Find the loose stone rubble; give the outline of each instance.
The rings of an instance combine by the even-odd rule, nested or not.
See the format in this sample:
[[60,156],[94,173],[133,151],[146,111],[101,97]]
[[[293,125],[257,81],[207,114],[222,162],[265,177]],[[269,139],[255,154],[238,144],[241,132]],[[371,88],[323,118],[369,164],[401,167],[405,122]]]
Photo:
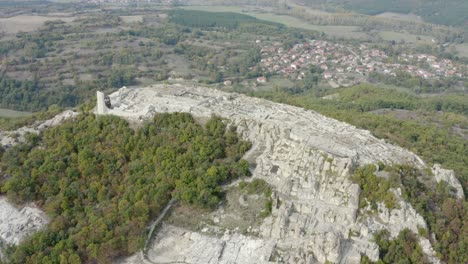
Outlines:
[[[47,224],[48,220],[45,214],[39,209],[31,205],[20,208],[15,207],[9,203],[5,197],[0,197],[0,248],[9,244],[12,245],[17,245],[28,235],[40,229]],[[0,258],[2,256],[0,251]]]
[[[375,216],[362,216],[357,219],[360,188],[348,179],[352,171],[360,165],[381,162],[387,164],[408,163],[420,168],[428,167],[418,156],[406,150],[387,143],[374,137],[368,132],[324,116],[312,111],[237,94],[232,94],[201,87],[174,85],[157,85],[152,87],[132,89],[123,88],[110,96],[114,108],[106,113],[134,120],[144,120],[159,112],[187,112],[199,118],[205,118],[216,115],[226,118],[231,125],[235,126],[242,137],[253,142],[253,148],[243,157],[253,165],[253,177],[263,179],[274,187],[272,215],[264,220],[257,236],[250,236],[236,233],[221,237],[213,237],[172,226],[166,226],[160,231],[148,256],[153,263],[183,262],[191,263],[323,263],[327,261],[338,263],[360,263],[361,255],[366,255],[375,262],[379,255],[378,247],[372,240],[373,233],[387,228],[393,237],[406,227],[416,232],[418,227],[426,228],[424,220],[410,205],[404,202],[398,189],[394,191],[400,201],[400,209],[390,211],[380,204],[381,213]],[[430,244],[424,243],[424,250],[434,263],[438,261]],[[144,263],[134,256],[123,263]],[[457,182],[448,182],[453,185]]]

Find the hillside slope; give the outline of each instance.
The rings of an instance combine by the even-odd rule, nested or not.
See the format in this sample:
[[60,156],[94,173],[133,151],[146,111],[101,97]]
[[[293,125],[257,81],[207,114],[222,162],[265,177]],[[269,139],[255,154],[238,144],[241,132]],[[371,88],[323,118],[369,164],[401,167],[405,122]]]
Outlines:
[[[389,165],[403,163],[424,169],[428,166],[411,152],[376,139],[368,132],[323,116],[311,111],[236,94],[230,94],[200,87],[187,87],[176,85],[159,85],[139,89],[122,89],[110,96],[115,108],[107,113],[135,120],[148,117],[158,112],[188,112],[199,118],[205,118],[215,114],[229,119],[243,138],[253,142],[253,148],[243,157],[253,165],[253,177],[265,180],[273,187],[271,217],[267,217],[259,227],[246,233],[233,230],[223,230],[224,236],[213,238],[198,231],[172,225],[165,225],[155,240],[155,244],[148,254],[151,260],[157,262],[216,263],[268,263],[280,259],[287,263],[315,261],[322,263],[328,261],[339,263],[359,263],[362,254],[375,261],[379,258],[379,248],[373,241],[373,236],[383,230],[388,230],[393,238],[406,228],[417,234],[419,228],[426,228],[426,223],[410,204],[404,201],[398,188],[391,191],[395,194],[397,207],[388,210],[383,203],[378,204],[380,214],[363,214],[359,207],[359,186],[351,182],[350,175],[360,165],[381,163]],[[227,208],[220,208],[203,228],[204,232],[219,232],[221,219],[226,219]],[[428,259],[438,262],[429,241],[423,237],[419,237],[420,244]],[[137,254],[124,263],[143,263]],[[459,195],[463,195],[461,187],[457,182]],[[433,173],[439,173],[435,168]]]
[[322,6],[326,8],[329,8],[333,6],[343,8],[365,14],[374,15],[386,12],[394,12],[407,14],[409,13],[413,13],[418,15],[428,22],[447,25],[458,26],[468,25],[468,2],[463,0],[354,0],[350,1],[344,0],[333,0],[329,1],[319,0],[305,0],[303,1],[296,1],[298,2],[313,6]]
[[[419,212],[419,208],[408,202],[407,191],[404,186],[390,183],[384,179],[393,178],[392,172],[383,168],[395,166],[399,171],[410,167],[428,174],[411,180],[434,186],[439,182],[448,184],[455,189],[459,202],[464,200],[461,186],[452,173],[437,166],[429,167],[417,156],[409,151],[377,139],[368,132],[308,110],[237,94],[223,92],[203,87],[180,85],[157,85],[145,88],[123,89],[109,96],[114,109],[105,109],[105,114],[120,116],[136,124],[146,121],[158,113],[188,112],[200,123],[205,123],[213,114],[225,118],[228,125],[234,127],[242,138],[253,143],[252,148],[242,157],[251,164],[252,178],[246,180],[253,183],[260,180],[269,184],[272,190],[265,195],[269,200],[269,213],[251,220],[244,218],[245,212],[251,210],[259,211],[258,204],[262,202],[261,193],[239,194],[238,190],[247,183],[237,181],[223,187],[228,199],[215,211],[192,210],[187,213],[179,208],[158,230],[156,237],[147,254],[136,254],[118,263],[179,262],[194,263],[274,263],[281,260],[285,263],[360,263],[362,257],[375,261],[386,256],[386,252],[398,252],[399,257],[417,258],[424,262],[440,263],[432,236],[433,230]],[[410,254],[386,247],[381,240],[396,244],[409,241]],[[195,222],[195,226],[182,225],[173,218],[180,217],[185,222]],[[236,202],[240,207],[237,212],[232,208]],[[7,220],[4,215],[0,214],[0,222]],[[24,237],[25,233],[18,233],[16,237]],[[392,263],[392,259],[388,257],[385,263]],[[6,232],[0,232],[2,241]],[[376,195],[384,193],[383,199]]]

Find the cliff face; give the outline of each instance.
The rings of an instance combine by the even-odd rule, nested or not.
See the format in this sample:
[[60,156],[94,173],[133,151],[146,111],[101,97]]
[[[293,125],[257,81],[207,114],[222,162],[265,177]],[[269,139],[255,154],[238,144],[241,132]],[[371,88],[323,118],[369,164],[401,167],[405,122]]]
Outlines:
[[[424,220],[409,204],[404,202],[398,190],[393,190],[400,201],[400,209],[390,211],[380,204],[381,212],[373,216],[358,216],[359,187],[348,179],[352,170],[360,165],[381,162],[387,164],[408,163],[420,168],[426,167],[423,161],[411,152],[387,143],[374,137],[368,132],[311,111],[236,94],[230,94],[205,88],[174,85],[159,85],[140,89],[122,89],[110,96],[114,107],[109,113],[130,119],[139,120],[150,117],[157,112],[188,112],[200,118],[216,115],[227,118],[244,138],[253,142],[253,147],[244,157],[254,166],[253,178],[262,178],[274,187],[272,215],[264,220],[255,236],[229,231],[222,237],[214,237],[170,225],[164,226],[156,238],[153,248],[149,253],[149,259],[158,262],[180,261],[190,263],[269,263],[279,261],[286,263],[322,263],[329,261],[336,263],[359,263],[362,255],[366,255],[372,260],[377,260],[379,252],[377,245],[371,241],[373,233],[387,228],[394,237],[405,227],[417,232],[417,227],[426,227]],[[420,240],[424,250],[433,262],[438,262],[428,241]],[[139,263],[138,257],[128,258],[127,263]]]
[[[361,255],[366,255],[372,260],[378,260],[379,249],[372,239],[374,233],[383,229],[389,230],[392,236],[396,236],[402,229],[407,228],[417,232],[418,227],[426,227],[424,220],[409,204],[404,202],[398,189],[392,190],[398,198],[400,204],[399,209],[389,210],[381,203],[378,214],[370,216],[358,213],[359,187],[351,182],[349,178],[353,170],[363,164],[374,164],[380,161],[386,164],[408,163],[420,168],[427,166],[420,158],[408,151],[375,138],[368,132],[311,111],[236,94],[231,94],[201,87],[190,87],[178,85],[159,85],[146,88],[131,89],[123,88],[110,96],[113,109],[106,109],[106,113],[123,117],[136,122],[152,117],[156,112],[187,112],[202,120],[214,114],[223,117],[235,127],[242,137],[252,142],[254,146],[243,157],[252,164],[252,178],[261,178],[273,187],[271,215],[263,219],[261,223],[244,232],[238,228],[226,229],[221,228],[219,222],[234,215],[223,208],[210,215],[211,220],[201,232],[165,223],[158,232],[145,260],[140,253],[120,262],[125,263],[164,263],[169,262],[204,263],[322,263],[329,261],[336,263],[360,263]],[[452,172],[434,167],[435,180],[446,180],[456,188],[460,187]],[[429,241],[420,238],[421,246],[433,262],[438,262]],[[0,238],[4,240],[6,236],[1,224],[10,218],[0,213]],[[59,116],[48,124],[33,126],[36,132],[63,119]],[[30,228],[17,233],[15,242],[36,229]],[[210,230],[221,230],[214,237]],[[244,198],[239,197],[240,204],[245,204]],[[64,116],[75,116],[70,113]]]

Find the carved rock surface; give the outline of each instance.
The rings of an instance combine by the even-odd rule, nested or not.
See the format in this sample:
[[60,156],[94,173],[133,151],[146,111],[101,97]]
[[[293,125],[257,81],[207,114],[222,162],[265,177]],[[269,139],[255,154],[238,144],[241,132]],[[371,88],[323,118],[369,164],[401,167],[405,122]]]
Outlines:
[[[143,120],[152,116],[157,112],[188,112],[198,118],[205,118],[216,115],[226,118],[230,124],[235,126],[242,137],[253,142],[253,147],[243,157],[254,165],[253,177],[264,179],[274,187],[272,215],[264,220],[256,237],[241,235],[219,238],[215,238],[174,227],[165,227],[157,237],[149,259],[157,263],[180,261],[188,263],[322,263],[329,261],[336,263],[360,263],[360,256],[364,254],[374,261],[378,259],[379,251],[377,245],[371,241],[373,233],[382,229],[390,229],[392,234],[406,227],[417,231],[418,225],[426,226],[422,217],[417,214],[412,207],[401,200],[402,210],[384,211],[385,222],[371,218],[357,219],[360,188],[349,180],[350,172],[357,166],[381,161],[387,164],[398,163],[409,163],[424,169],[426,164],[413,153],[375,138],[369,132],[324,116],[312,111],[237,94],[232,94],[201,87],[174,85],[157,85],[152,87],[132,89],[124,88],[110,96],[114,107],[109,113],[132,120]],[[133,258],[128,259],[126,263],[142,263]],[[358,231],[358,235],[349,235],[353,231]],[[432,252],[430,246],[426,245],[428,252]],[[243,249],[238,251],[225,249]],[[178,248],[172,251],[168,248]]]
[[[375,138],[369,132],[324,116],[312,111],[237,94],[232,94],[201,87],[174,85],[157,85],[145,88],[123,88],[110,96],[113,108],[107,112],[134,121],[149,119],[157,112],[187,112],[202,120],[214,115],[226,118],[230,124],[235,126],[242,137],[253,142],[253,147],[243,157],[253,165],[253,178],[261,178],[271,184],[274,190],[272,195],[273,205],[271,216],[264,219],[257,236],[229,232],[221,237],[214,237],[173,226],[164,226],[158,234],[146,261],[140,253],[124,260],[123,263],[164,263],[169,262],[206,263],[322,263],[329,261],[336,263],[360,263],[361,255],[365,254],[372,260],[378,260],[379,249],[372,241],[373,232],[383,229],[389,229],[393,235],[405,226],[416,231],[418,226],[425,226],[424,221],[411,206],[400,199],[401,207],[399,211],[383,209],[379,219],[369,216],[357,217],[360,188],[349,180],[350,172],[360,165],[381,161],[387,164],[398,163],[409,163],[421,168],[428,167],[419,157],[408,151]],[[36,132],[59,123],[65,119],[75,116],[75,112],[68,112],[46,122],[27,128]],[[430,244],[424,243],[424,252],[430,255],[433,251]],[[17,234],[17,242],[33,228]],[[4,132],[0,137],[2,145],[9,134]],[[0,223],[10,218],[4,214],[0,214]],[[445,177],[454,186],[458,181]]]

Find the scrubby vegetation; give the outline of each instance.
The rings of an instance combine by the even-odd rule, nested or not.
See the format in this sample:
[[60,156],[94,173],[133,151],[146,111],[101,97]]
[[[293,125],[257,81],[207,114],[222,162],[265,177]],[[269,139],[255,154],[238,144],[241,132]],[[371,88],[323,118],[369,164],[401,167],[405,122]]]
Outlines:
[[4,153],[1,164],[3,171],[10,176],[1,180],[1,191],[7,194],[10,200],[19,203],[34,201],[48,214],[51,220],[47,228],[37,233],[9,252],[11,263],[107,263],[116,257],[133,253],[141,247],[144,240],[146,226],[164,207],[172,197],[183,203],[198,207],[212,207],[217,205],[221,198],[220,184],[248,174],[248,163],[240,158],[249,147],[249,143],[239,139],[233,128],[226,129],[222,119],[214,117],[203,127],[197,124],[189,114],[171,114],[158,114],[152,121],[135,131],[130,128],[127,122],[117,117],[82,114],[78,118],[46,131],[40,136],[30,136],[28,143],[13,148]]
[[[426,263],[430,263],[429,261],[423,252],[418,242],[417,236],[407,229],[405,229],[394,239],[390,239],[389,233],[385,230],[378,233],[374,235],[374,239],[376,243],[379,247],[380,252],[378,264],[409,263],[416,263],[421,264]],[[364,264],[368,264],[373,263],[364,255],[360,263]]]
[[266,196],[267,200],[265,203],[264,208],[261,214],[262,217],[265,217],[271,214],[272,210],[272,204],[273,202],[271,198],[272,192],[272,190],[269,184],[265,181],[261,179],[255,179],[251,182],[249,182],[243,181],[239,183],[239,188],[243,191],[250,195],[255,194]]
[[262,194],[266,197],[270,197],[272,192],[271,188],[267,182],[261,179],[255,179],[251,182],[249,182],[243,181],[239,183],[239,187],[241,190],[245,190],[248,194]]
[[[359,168],[351,178],[363,189],[360,196],[360,208],[365,207],[369,202],[372,206],[378,202],[384,202],[389,209],[395,208],[395,198],[389,188],[400,188],[404,199],[411,204],[416,211],[424,218],[428,225],[428,231],[422,228],[419,233],[429,239],[438,253],[438,258],[447,263],[466,263],[468,259],[466,248],[468,244],[468,227],[465,220],[468,216],[468,204],[465,200],[455,199],[453,190],[444,182],[436,184],[431,174],[406,165],[385,166],[381,164],[378,169],[387,173],[387,178],[382,178],[375,176],[376,168],[372,165]],[[422,263],[417,261],[421,256],[421,252],[414,234],[405,229],[395,240],[389,241],[388,233],[383,232],[376,235],[375,239],[381,251],[381,258],[384,263],[399,263],[405,259],[411,263]]]
[[447,78],[439,80],[430,80],[419,77],[414,77],[407,73],[403,72],[398,72],[395,76],[380,74],[375,72],[369,74],[369,80],[372,82],[378,82],[399,87],[404,87],[414,91],[416,93],[434,93],[447,91],[456,87],[459,82],[456,78]]
[[468,115],[468,96],[463,94],[445,95],[434,97],[422,98],[412,93],[399,91],[395,89],[383,89],[373,85],[363,84],[345,89],[339,90],[339,97],[336,99],[343,104],[347,104],[347,107],[366,112],[386,108],[393,109],[420,110],[434,112],[440,111],[464,115]]
[[467,249],[468,241],[468,226],[466,220],[468,217],[468,203],[462,199],[456,199],[453,192],[446,182],[441,182],[435,186],[423,180],[426,177],[431,177],[416,169],[405,165],[390,167],[387,169],[400,179],[403,196],[427,222],[430,234],[435,234],[435,238],[428,236],[442,261],[449,263],[468,263],[468,253]]
[[365,208],[370,203],[372,210],[376,211],[378,208],[376,203],[383,202],[387,208],[392,209],[400,207],[398,203],[394,194],[390,190],[390,188],[395,188],[399,185],[380,177],[377,177],[374,173],[376,169],[374,165],[367,165],[367,166],[358,168],[358,170],[353,174],[352,179],[355,183],[359,184],[361,188],[361,192],[360,196],[359,207],[361,209]]

